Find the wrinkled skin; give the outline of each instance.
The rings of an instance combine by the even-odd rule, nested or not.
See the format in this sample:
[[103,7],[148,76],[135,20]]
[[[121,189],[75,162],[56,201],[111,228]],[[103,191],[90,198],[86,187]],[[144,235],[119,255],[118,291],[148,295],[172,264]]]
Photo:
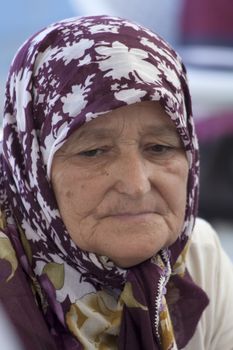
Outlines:
[[177,238],[181,232],[185,214],[188,167],[186,155],[174,125],[158,102],[147,101],[119,108],[85,124],[72,134],[68,140],[56,153],[53,160],[51,176],[54,191],[62,218],[73,241],[83,250],[107,256],[121,267],[129,267],[137,264],[149,258],[158,252],[161,248],[171,245]]

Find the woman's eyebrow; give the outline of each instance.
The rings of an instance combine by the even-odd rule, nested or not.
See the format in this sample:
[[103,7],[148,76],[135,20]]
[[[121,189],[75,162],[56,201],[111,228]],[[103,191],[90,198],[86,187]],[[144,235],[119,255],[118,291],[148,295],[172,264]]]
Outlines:
[[173,134],[177,135],[177,131],[175,127],[175,126],[168,124],[163,125],[165,124],[160,125],[160,124],[158,125],[154,125],[146,126],[144,130],[150,132],[154,133],[155,134]]
[[168,124],[164,124],[160,125],[149,125],[142,129],[141,133],[159,137],[159,136],[172,137],[177,139],[179,136],[175,127],[175,126]]

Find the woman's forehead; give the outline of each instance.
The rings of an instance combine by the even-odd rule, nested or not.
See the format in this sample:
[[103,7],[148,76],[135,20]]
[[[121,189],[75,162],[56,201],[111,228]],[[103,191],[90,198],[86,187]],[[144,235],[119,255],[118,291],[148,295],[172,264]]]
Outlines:
[[139,135],[148,134],[156,136],[172,136],[177,138],[177,131],[175,125],[167,114],[160,105],[159,102],[151,101],[142,102],[118,108],[112,111],[98,117],[84,124],[78,129],[73,132],[68,139],[71,142],[77,140],[81,141],[87,139],[99,140],[114,137],[120,136],[123,131],[129,131],[128,136],[136,130]]

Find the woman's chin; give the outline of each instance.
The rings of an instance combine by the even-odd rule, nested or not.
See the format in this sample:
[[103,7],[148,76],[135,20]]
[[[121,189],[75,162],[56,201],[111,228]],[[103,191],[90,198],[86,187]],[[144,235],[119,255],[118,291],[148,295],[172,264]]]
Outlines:
[[151,258],[154,254],[152,252],[151,254],[140,256],[137,255],[133,256],[123,256],[111,259],[115,264],[121,268],[129,268],[137,265]]

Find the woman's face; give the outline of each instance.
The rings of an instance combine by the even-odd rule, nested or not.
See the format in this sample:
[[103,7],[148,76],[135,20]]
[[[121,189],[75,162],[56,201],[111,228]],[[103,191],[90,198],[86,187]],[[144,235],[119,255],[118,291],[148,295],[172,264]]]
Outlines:
[[188,165],[184,149],[173,124],[158,102],[149,101],[119,108],[80,127],[55,154],[52,166],[52,183],[62,218],[73,241],[83,250],[107,256],[121,267],[129,267],[137,264],[149,258],[158,252],[161,248],[171,245],[177,238],[181,232],[185,214]]

